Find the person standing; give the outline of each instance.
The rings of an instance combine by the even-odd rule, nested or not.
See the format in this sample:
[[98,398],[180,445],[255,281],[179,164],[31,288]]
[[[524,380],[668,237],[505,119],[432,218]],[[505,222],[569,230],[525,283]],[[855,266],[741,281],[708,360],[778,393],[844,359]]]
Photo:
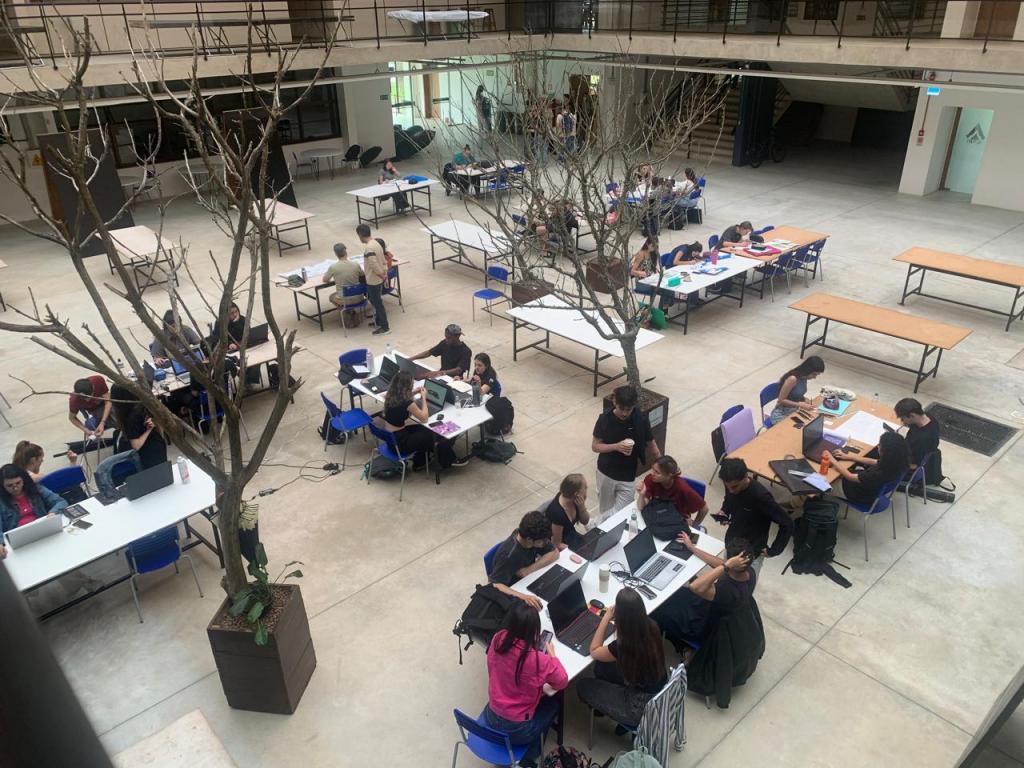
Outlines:
[[485,86],[481,84],[477,88],[474,100],[480,129],[488,133],[492,132],[492,105],[490,100],[487,96]]
[[576,144],[577,126],[575,114],[571,113],[567,103],[565,103],[557,120],[556,124],[557,132],[563,147],[562,161],[565,162],[569,156],[575,155],[576,149]]
[[638,398],[636,390],[630,386],[622,386],[615,389],[613,395],[613,408],[599,415],[593,430],[592,451],[599,454],[597,462],[597,482],[599,510],[602,517],[622,509],[634,499],[634,485],[639,467],[660,457],[661,453],[654,439],[648,417],[636,409]]
[[383,284],[387,277],[387,267],[383,250],[380,245],[371,235],[371,228],[365,224],[359,224],[356,229],[356,233],[364,248],[364,268],[367,293],[367,297],[375,312],[374,320],[376,327],[372,335],[386,335],[391,333],[386,310],[383,303],[382,294]]
[[[794,529],[794,522],[764,486],[751,476],[743,459],[727,458],[722,461],[719,471],[719,477],[723,482],[726,492],[723,502],[722,511],[729,524],[724,540],[727,546],[735,539],[742,539],[747,542],[754,561],[752,566],[758,573],[764,557],[775,557],[785,550]],[[772,545],[767,544],[772,523],[777,523],[778,531]]]
[[361,320],[359,311],[347,308],[355,304],[359,304],[363,299],[359,296],[343,296],[343,289],[355,285],[359,285],[364,279],[363,269],[357,264],[348,260],[347,248],[343,243],[338,243],[333,246],[337,261],[329,267],[322,277],[322,282],[326,284],[334,283],[337,290],[329,296],[329,301],[346,314],[348,327],[359,327]]
[[[102,437],[110,419],[111,403],[109,388],[104,378],[99,375],[94,375],[75,381],[69,400],[69,408],[68,421],[87,436]],[[85,420],[80,419],[80,414],[85,414]]]

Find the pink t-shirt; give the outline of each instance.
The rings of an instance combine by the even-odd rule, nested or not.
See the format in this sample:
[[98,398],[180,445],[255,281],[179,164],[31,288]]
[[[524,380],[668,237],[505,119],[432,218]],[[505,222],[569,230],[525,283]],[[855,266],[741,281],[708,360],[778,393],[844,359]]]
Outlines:
[[18,527],[27,524],[36,520],[36,514],[27,495],[24,495],[14,498],[19,508],[19,515],[15,526]]
[[547,653],[531,649],[522,666],[518,683],[516,681],[516,667],[523,648],[522,641],[517,641],[507,654],[500,654],[495,650],[506,633],[503,629],[495,635],[488,650],[487,657],[489,680],[488,688],[490,709],[497,715],[510,721],[521,722],[532,719],[543,692],[543,685],[547,683],[556,690],[564,689],[568,684],[568,676],[561,662]]

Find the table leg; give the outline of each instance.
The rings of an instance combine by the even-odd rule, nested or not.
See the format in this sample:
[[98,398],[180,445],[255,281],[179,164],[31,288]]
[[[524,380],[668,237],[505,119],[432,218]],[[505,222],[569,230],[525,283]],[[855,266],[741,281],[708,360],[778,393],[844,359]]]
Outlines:
[[[1015,292],[1014,298],[1008,318],[1005,331],[1008,331],[1012,322],[1017,316],[1017,312],[1016,307],[1022,295],[1022,289],[1018,287]],[[0,304],[2,304],[2,299],[0,299]]]
[[304,224],[307,243],[307,249],[311,251],[311,238],[308,226],[308,219],[304,219]]
[[908,263],[908,268],[903,291],[899,303],[899,304],[904,306],[907,295],[909,287],[909,282],[912,275],[913,269],[913,265]]
[[513,360],[516,361],[517,359],[518,348],[517,339],[517,333],[519,325],[519,321],[518,318],[513,317]]
[[275,234],[275,239],[276,239],[279,252],[279,258],[283,256],[283,253],[281,239],[281,232],[279,227],[273,225],[272,230]]
[[432,216],[432,191],[431,186],[426,186],[428,201],[428,216]]
[[802,359],[807,348],[807,337],[810,329],[811,323],[811,315],[807,313],[805,323],[805,328],[802,341],[801,348],[800,358]]
[[324,330],[323,315],[323,311],[321,306],[320,293],[319,289],[315,287],[314,292],[317,309],[317,318],[321,334]]
[[432,232],[431,235],[430,241],[431,249],[431,253],[432,269],[436,270],[436,252],[435,248],[436,244],[436,237]]
[[594,349],[594,354],[593,386],[593,396],[596,396],[598,388],[599,366],[600,359],[598,350]]
[[297,322],[301,322],[301,315],[299,309],[298,298],[299,292],[295,291],[293,294],[293,299],[294,299]]

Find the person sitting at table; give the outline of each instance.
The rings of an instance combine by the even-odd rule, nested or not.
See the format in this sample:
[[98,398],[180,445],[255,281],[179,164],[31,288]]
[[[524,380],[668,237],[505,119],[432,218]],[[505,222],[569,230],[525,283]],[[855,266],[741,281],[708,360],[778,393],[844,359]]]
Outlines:
[[876,461],[862,461],[860,456],[845,453],[839,449],[832,453],[838,459],[856,461],[852,469],[837,461],[834,466],[841,478],[843,495],[849,501],[867,506],[872,504],[885,484],[904,477],[910,468],[910,452],[905,437],[895,432],[883,432],[879,440]]
[[135,449],[138,453],[142,469],[148,469],[159,465],[167,461],[167,444],[161,428],[156,425],[142,404],[137,401],[129,390],[114,384],[112,392],[115,401],[114,408],[118,421],[121,426],[122,445],[119,446],[119,450]]
[[586,507],[587,484],[583,474],[574,473],[566,476],[561,482],[558,493],[545,509],[545,514],[551,525],[552,534],[551,539],[552,543],[558,550],[578,546],[582,540],[582,536],[575,526],[580,525],[586,526],[591,519]]
[[651,181],[653,174],[653,168],[651,164],[647,163],[643,163],[638,167],[634,173],[634,179],[637,185],[643,184]]
[[670,456],[665,455],[656,460],[649,473],[636,484],[637,498],[637,508],[641,511],[653,500],[664,500],[672,503],[689,526],[694,527],[701,523],[708,513],[707,503],[681,476],[681,472],[676,461]]
[[[386,182],[394,182],[400,180],[401,176],[393,162],[389,159],[384,162],[378,175],[378,184],[383,184]],[[401,214],[410,207],[406,193],[403,191],[399,191],[389,197],[394,201],[395,211]]]
[[[646,705],[667,683],[668,678],[660,627],[648,615],[642,596],[632,588],[625,587],[617,593],[614,605],[606,610],[590,643],[590,655],[594,662],[594,677],[581,678],[577,684],[577,693],[581,701],[595,710],[595,715],[607,715],[620,724],[616,729],[617,735],[626,735],[626,727],[635,728],[642,718]],[[615,639],[605,646],[604,642],[610,624],[614,620]]]
[[[726,545],[736,539],[742,539],[750,545],[754,560],[753,567],[758,572],[765,557],[774,557],[784,552],[795,527],[792,519],[760,481],[752,477],[744,461],[737,458],[722,459],[719,474],[726,491],[718,521],[728,525],[725,537]],[[772,545],[767,545],[772,522],[779,527]]]
[[474,165],[477,161],[473,153],[469,144],[465,144],[461,150],[454,155],[453,160],[456,169],[464,170]]
[[[111,403],[109,389],[105,379],[99,375],[92,375],[76,381],[73,386],[73,393],[69,397],[69,406],[68,421],[88,436],[101,437],[110,422]],[[86,415],[84,420],[80,418],[80,414]]]
[[[38,482],[42,476],[41,466],[45,458],[45,453],[42,447],[29,441],[21,440],[16,446],[11,463],[15,466],[26,471],[33,481]],[[77,463],[78,454],[69,449],[65,454],[72,466]]]
[[519,525],[495,552],[488,580],[500,591],[518,598],[539,610],[541,606],[540,601],[534,596],[516,592],[510,589],[511,585],[533,572],[558,560],[559,551],[552,543],[552,524],[544,513],[535,510],[525,514],[521,519]]
[[[226,337],[229,352],[233,352],[238,350],[240,345],[245,331],[246,319],[241,313],[237,303],[233,302],[229,305],[226,327]],[[219,321],[213,326],[210,338],[210,346],[213,347],[218,343],[220,335],[220,326]]]
[[762,236],[753,234],[753,227],[750,221],[744,221],[740,223],[729,227],[720,236],[719,247],[734,246],[746,246],[753,242],[760,243],[765,242]]
[[895,404],[894,409],[896,416],[907,429],[905,437],[910,452],[911,468],[917,468],[927,456],[932,455],[929,465],[925,467],[925,484],[940,484],[944,478],[941,466],[941,457],[939,453],[940,427],[938,422],[927,415],[919,401],[913,398],[903,398]]
[[496,397],[501,396],[501,386],[496,373],[492,365],[490,356],[486,353],[479,353],[474,357],[473,368],[473,372],[469,379],[469,383],[479,385],[482,395],[490,394]]
[[[441,468],[462,467],[468,464],[468,458],[457,458],[450,440],[437,434],[423,424],[430,418],[424,388],[413,389],[414,380],[407,371],[399,371],[391,381],[384,402],[383,417],[386,429],[394,435],[398,449],[403,454],[413,453],[413,468],[418,469],[425,465],[427,454],[433,451]],[[410,418],[416,423],[408,424]]]
[[[184,346],[191,348],[201,344],[202,339],[194,329],[177,323],[174,311],[170,309],[164,313],[162,320],[163,327],[165,332],[175,338]],[[159,340],[155,339],[150,344],[149,350],[154,362],[157,367],[168,367],[171,363],[171,355]]]
[[569,682],[566,670],[556,656],[554,646],[550,641],[542,651],[537,649],[542,628],[538,611],[522,603],[516,603],[506,616],[503,628],[492,639],[487,652],[488,686],[488,702],[482,715],[486,725],[507,735],[512,745],[529,745],[518,766],[536,766],[542,746],[541,738],[552,725],[560,709],[559,699],[546,693],[565,689]]
[[809,405],[813,402],[806,394],[809,381],[815,378],[825,371],[824,362],[821,357],[814,355],[802,360],[800,364],[786,372],[779,380],[779,390],[776,403],[770,415],[772,425],[778,424],[799,408]]
[[701,242],[697,241],[689,244],[682,244],[674,248],[671,252],[672,266],[695,264],[699,262],[703,259],[703,246]]
[[644,241],[637,253],[633,256],[630,267],[630,275],[640,280],[644,279],[656,271],[658,262],[660,258],[657,238],[647,237]]
[[[25,470],[12,464],[6,464],[0,470],[0,478],[2,482],[0,489],[0,534],[34,521],[45,516],[60,513],[68,506],[65,500],[44,486],[36,483]],[[0,538],[0,556],[7,555]]]
[[694,196],[694,192],[698,187],[698,181],[693,168],[686,168],[684,172],[686,178],[671,190],[673,201],[672,208],[684,217],[687,209],[698,207],[699,201],[699,196]]
[[330,265],[322,277],[322,283],[329,284],[333,282],[337,290],[329,296],[329,301],[345,313],[346,327],[358,327],[361,322],[361,313],[355,309],[348,309],[349,306],[358,304],[365,300],[363,296],[344,296],[342,292],[345,288],[365,283],[365,277],[362,267],[348,259],[347,247],[342,243],[336,243],[333,248],[337,261]]
[[446,326],[444,333],[444,339],[429,349],[410,357],[413,361],[431,357],[440,357],[441,363],[439,369],[429,373],[426,377],[431,378],[447,375],[455,379],[459,379],[470,370],[472,355],[470,348],[461,340],[462,330],[459,325],[453,323]]

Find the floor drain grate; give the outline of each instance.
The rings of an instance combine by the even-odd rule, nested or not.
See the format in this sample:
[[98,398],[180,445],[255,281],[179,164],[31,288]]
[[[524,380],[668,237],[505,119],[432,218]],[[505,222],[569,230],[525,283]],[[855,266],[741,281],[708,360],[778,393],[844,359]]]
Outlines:
[[962,410],[938,403],[932,403],[925,409],[929,417],[936,420],[940,425],[942,439],[986,456],[993,456],[1018,430],[1014,428],[976,415]]

